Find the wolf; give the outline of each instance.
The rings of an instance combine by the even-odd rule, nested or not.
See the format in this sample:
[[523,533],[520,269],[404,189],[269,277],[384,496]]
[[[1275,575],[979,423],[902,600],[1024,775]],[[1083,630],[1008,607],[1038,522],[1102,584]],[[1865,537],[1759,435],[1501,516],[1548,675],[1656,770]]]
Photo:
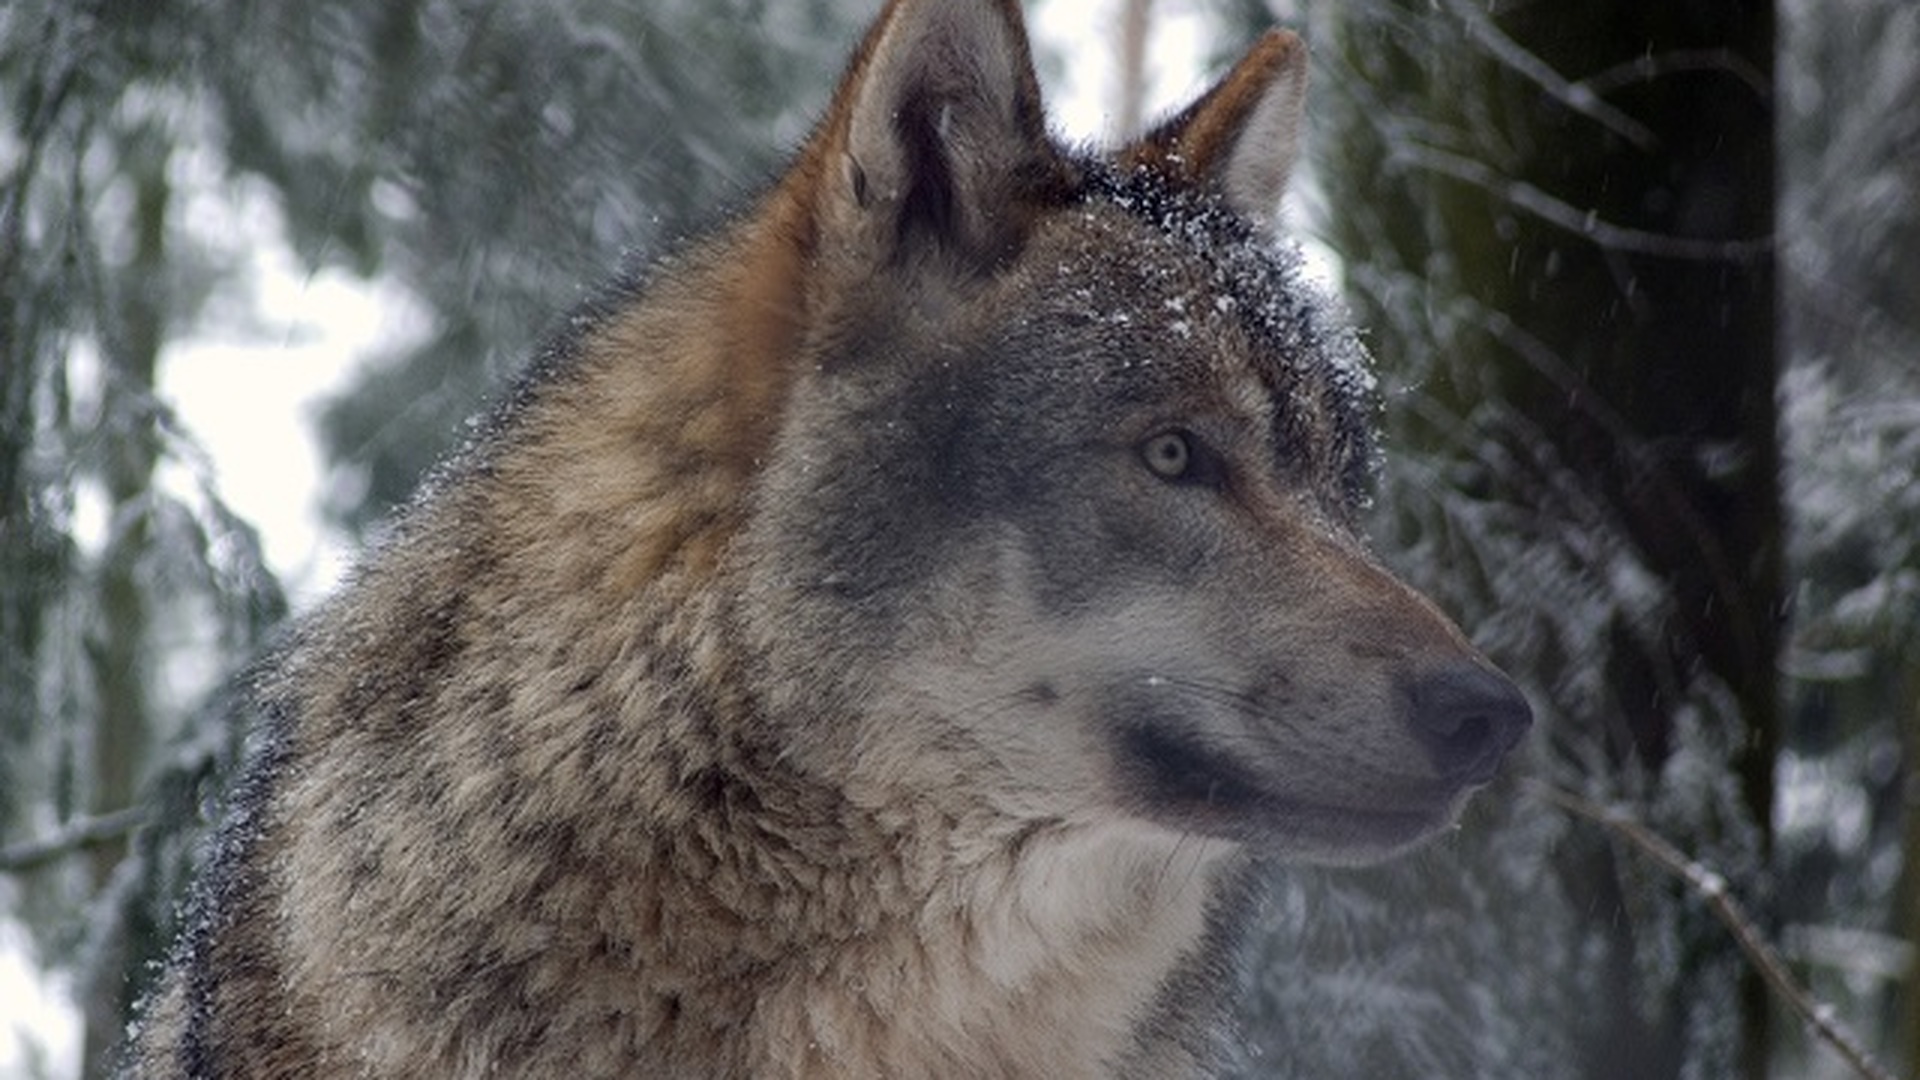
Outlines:
[[1359,523],[1375,462],[1371,374],[1357,338],[1279,240],[1277,208],[1300,142],[1307,55],[1293,34],[1269,32],[1211,90],[1143,138],[1098,154],[1050,138],[1016,0],[895,0],[884,7],[790,169],[719,231],[611,287],[553,343],[336,596],[295,629],[250,682],[258,743],[124,1067],[140,1077],[1168,1077],[1206,1074],[1227,1060],[1237,955],[1263,858],[1349,863],[1387,858],[1446,828],[1529,726],[1527,701],[1440,612],[1370,555]]

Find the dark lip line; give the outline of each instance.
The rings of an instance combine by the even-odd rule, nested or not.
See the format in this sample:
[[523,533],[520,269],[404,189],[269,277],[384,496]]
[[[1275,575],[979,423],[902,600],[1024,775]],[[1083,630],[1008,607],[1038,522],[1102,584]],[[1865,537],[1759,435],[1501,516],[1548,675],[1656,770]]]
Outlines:
[[[1262,790],[1254,800],[1237,804],[1192,802],[1173,808],[1141,807],[1148,817],[1168,819],[1210,834],[1221,835],[1257,846],[1288,833],[1314,837],[1342,837],[1368,844],[1398,847],[1414,844],[1443,830],[1452,819],[1462,788],[1436,788],[1437,798],[1418,806],[1400,805],[1385,807],[1317,802],[1286,797]],[[1287,822],[1288,828],[1270,829],[1266,822]]]
[[1451,816],[1456,797],[1451,796],[1418,805],[1398,804],[1386,807],[1324,802],[1280,797],[1264,798],[1260,800],[1261,809],[1282,816],[1301,816],[1355,823],[1377,823],[1416,829],[1428,827],[1429,823],[1443,822]]
[[1331,801],[1285,794],[1270,787],[1257,775],[1245,775],[1242,780],[1250,780],[1255,805],[1282,814],[1319,814],[1387,820],[1427,820],[1449,816],[1462,798],[1485,785],[1472,782],[1457,782],[1439,778],[1408,777],[1388,780],[1384,786],[1391,789],[1376,800]]

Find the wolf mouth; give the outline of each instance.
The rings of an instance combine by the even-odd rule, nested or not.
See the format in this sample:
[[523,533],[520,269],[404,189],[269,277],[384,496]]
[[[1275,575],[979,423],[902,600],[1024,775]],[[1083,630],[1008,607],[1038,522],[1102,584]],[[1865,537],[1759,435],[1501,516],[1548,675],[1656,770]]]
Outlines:
[[1340,861],[1385,856],[1420,842],[1452,822],[1465,796],[1477,785],[1422,778],[1402,778],[1374,801],[1308,799],[1278,791],[1242,758],[1166,723],[1129,724],[1121,736],[1120,754],[1125,785],[1138,813],[1176,828],[1243,842],[1253,847],[1303,853],[1344,852]]

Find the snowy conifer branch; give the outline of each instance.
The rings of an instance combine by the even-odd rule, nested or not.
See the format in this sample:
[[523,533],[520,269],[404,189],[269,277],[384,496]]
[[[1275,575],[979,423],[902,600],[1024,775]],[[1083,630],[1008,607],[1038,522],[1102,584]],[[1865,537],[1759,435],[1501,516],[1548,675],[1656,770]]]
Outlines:
[[1535,796],[1579,818],[1598,824],[1620,835],[1649,858],[1682,879],[1707,902],[1709,909],[1730,930],[1739,946],[1772,990],[1807,1024],[1814,1034],[1838,1052],[1858,1075],[1869,1080],[1895,1080],[1895,1076],[1862,1046],[1857,1038],[1838,1020],[1831,1006],[1821,1002],[1795,980],[1778,951],[1769,944],[1721,875],[1689,857],[1630,815],[1537,779],[1525,784]]
[[95,816],[70,820],[49,836],[20,842],[0,848],[0,873],[15,873],[29,871],[56,860],[123,837],[147,823],[150,813],[143,807],[133,807]]

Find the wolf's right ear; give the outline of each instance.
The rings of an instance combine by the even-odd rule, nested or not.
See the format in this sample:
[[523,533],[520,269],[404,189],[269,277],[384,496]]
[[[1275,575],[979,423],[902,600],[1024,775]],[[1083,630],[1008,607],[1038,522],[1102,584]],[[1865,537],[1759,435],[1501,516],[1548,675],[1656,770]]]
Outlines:
[[935,251],[977,268],[990,267],[1017,243],[1024,227],[1022,189],[1056,168],[1018,0],[893,0],[878,19],[839,87],[830,112],[808,149],[808,180],[813,187],[816,239],[828,254],[884,263]]
[[1273,30],[1264,35],[1219,83],[1182,111],[1117,154],[1121,166],[1153,168],[1177,182],[1214,188],[1235,210],[1263,228],[1271,228],[1302,141],[1308,60],[1305,43],[1291,31]]

